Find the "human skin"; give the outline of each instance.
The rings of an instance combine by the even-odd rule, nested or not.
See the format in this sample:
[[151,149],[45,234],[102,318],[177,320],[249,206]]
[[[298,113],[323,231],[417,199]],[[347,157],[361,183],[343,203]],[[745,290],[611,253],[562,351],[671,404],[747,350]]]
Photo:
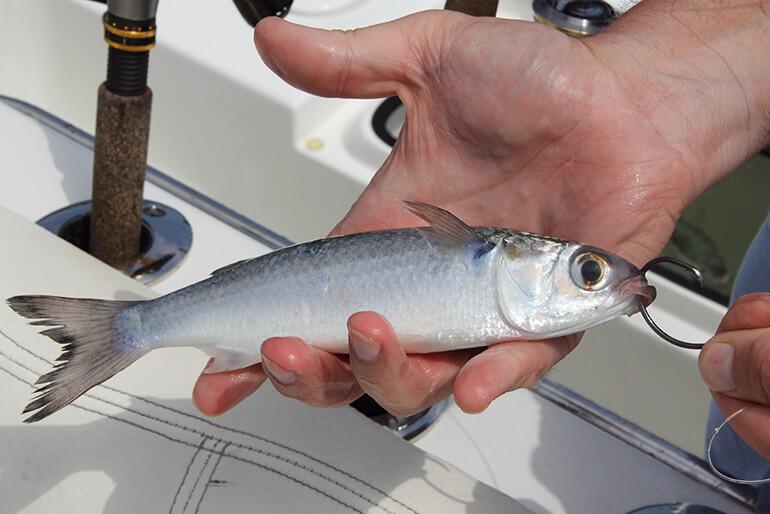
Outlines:
[[706,344],[699,357],[699,365],[703,378],[711,390],[713,398],[722,412],[729,415],[743,408],[750,407],[731,421],[731,425],[738,435],[765,458],[770,459],[770,435],[766,429],[770,424],[770,293],[755,293],[739,298],[730,309],[721,322],[716,335]]
[[[770,4],[743,0],[646,0],[599,36],[578,40],[536,23],[473,17],[438,11],[422,13],[370,28],[344,32],[310,29],[269,17],[255,28],[255,42],[264,62],[287,82],[316,95],[352,98],[370,98],[399,95],[407,110],[406,122],[394,150],[333,233],[338,234],[423,224],[401,206],[400,199],[417,200],[445,207],[470,224],[501,226],[548,234],[606,248],[638,265],[659,254],[685,206],[768,142],[770,78],[766,55],[770,55]],[[262,347],[263,365],[199,377],[192,398],[203,414],[219,415],[256,390],[268,377],[279,392],[316,406],[339,406],[367,393],[394,415],[412,414],[453,393],[458,406],[468,412],[480,412],[502,393],[534,384],[578,343],[579,335],[544,341],[502,343],[483,350],[405,356],[388,322],[374,312],[353,314],[348,323],[351,345],[349,358],[328,354],[294,338],[269,339]]]

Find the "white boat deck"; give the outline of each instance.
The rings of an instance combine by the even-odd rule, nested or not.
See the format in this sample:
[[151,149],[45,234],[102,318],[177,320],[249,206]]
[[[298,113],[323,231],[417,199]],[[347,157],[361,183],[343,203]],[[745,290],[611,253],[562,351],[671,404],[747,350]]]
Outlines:
[[[147,433],[160,429],[141,425],[148,417],[166,419],[159,427],[188,423],[207,428],[210,422],[194,414],[188,394],[206,357],[194,350],[161,350],[153,353],[81,401],[35,426],[22,426],[19,412],[31,394],[30,384],[56,354],[56,345],[38,335],[6,308],[0,320],[6,334],[0,350],[4,373],[0,378],[7,393],[0,414],[0,432],[6,431],[0,450],[0,505],[11,511],[44,512],[52,504],[77,504],[88,489],[91,511],[135,512],[135,505],[124,500],[122,467],[107,458],[99,460],[106,434],[118,434],[131,453],[165,457],[179,476],[179,459],[172,449],[177,443],[182,456],[202,445],[199,477],[210,471],[210,479],[239,484],[232,499],[227,499],[228,486],[210,488],[184,482],[176,488],[191,488],[187,502],[205,498],[208,505],[230,508],[249,492],[247,479],[265,484],[264,470],[239,468],[240,452],[224,460],[233,466],[213,466],[210,455],[229,455],[231,440],[200,428],[181,436],[175,432],[152,438],[131,436],[139,423]],[[480,416],[465,415],[453,405],[415,445],[470,475],[453,485],[462,501],[449,501],[445,508],[421,507],[417,512],[475,512],[487,496],[462,493],[472,477],[513,498],[532,511],[541,513],[626,512],[645,505],[679,501],[704,503],[727,512],[747,512],[721,492],[701,481],[710,477],[691,463],[686,466],[699,481],[599,428],[528,390],[506,395]],[[10,180],[0,193],[0,205],[31,222],[60,207],[86,199],[90,190],[90,150],[81,143],[0,101],[0,164]],[[349,409],[313,409],[274,395],[267,389],[217,422],[217,429],[231,434],[248,428],[251,439],[283,433],[280,444],[313,456],[334,446],[351,461],[344,469],[358,469],[363,460],[396,474],[402,469],[398,459],[409,459],[409,446]],[[10,244],[2,254],[3,295],[30,293],[110,297],[118,279],[107,267],[53,237],[36,236],[40,241],[26,245],[24,252]],[[239,259],[265,253],[269,248],[152,183],[160,175],[152,173],[145,197],[174,207],[188,218],[194,229],[194,245],[180,270],[153,288],[158,293],[170,291],[206,277],[211,270]],[[53,479],[45,465],[46,444],[77,444],[85,453],[69,452],[63,457],[76,462],[57,468]],[[266,511],[303,512],[305,496],[270,484],[287,496]],[[174,486],[160,479],[146,501],[167,504]],[[10,241],[25,230],[22,218],[6,218],[0,236]],[[361,431],[374,436],[368,449],[346,450],[346,440]],[[501,496],[479,512],[493,512],[497,508],[511,512],[520,507]],[[326,488],[322,490],[347,505],[352,501],[348,489]],[[139,285],[118,287],[120,296],[146,294]],[[319,431],[337,434],[319,450],[314,443]],[[396,491],[415,480],[407,473],[390,484]],[[70,435],[68,427],[88,425],[87,437]],[[431,496],[419,491],[405,493],[403,503]],[[371,513],[392,501],[368,498]],[[378,448],[381,437],[399,450]],[[123,424],[119,429],[101,420],[106,417]],[[98,451],[86,448],[90,439],[98,441]],[[75,485],[63,489],[54,485],[72,480]],[[82,476],[81,461],[88,461],[89,472]],[[327,481],[341,478],[318,470]],[[360,483],[346,485],[361,494]],[[47,435],[52,427],[58,427],[54,437]],[[272,417],[266,427],[262,416]],[[362,472],[345,471],[359,478]],[[393,460],[389,452],[404,456]],[[150,400],[147,412],[140,406]]]

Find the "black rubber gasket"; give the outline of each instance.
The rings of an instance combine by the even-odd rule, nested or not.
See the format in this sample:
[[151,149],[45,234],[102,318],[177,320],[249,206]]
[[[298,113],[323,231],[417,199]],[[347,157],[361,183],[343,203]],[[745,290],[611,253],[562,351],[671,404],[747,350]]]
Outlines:
[[396,140],[386,127],[386,123],[389,118],[402,104],[401,100],[396,96],[385,99],[376,109],[372,118],[372,127],[376,135],[385,143],[392,147],[396,144]]

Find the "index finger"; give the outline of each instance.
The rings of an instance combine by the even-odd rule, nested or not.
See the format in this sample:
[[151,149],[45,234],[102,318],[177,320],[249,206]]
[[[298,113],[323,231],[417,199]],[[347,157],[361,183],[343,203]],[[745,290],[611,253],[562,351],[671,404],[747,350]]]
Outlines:
[[408,416],[424,409],[451,394],[452,387],[455,377],[462,366],[472,354],[474,350],[458,350],[446,352],[407,355],[400,344],[392,327],[383,317],[373,312],[360,312],[353,315],[349,320],[350,361],[352,370],[363,390],[389,412],[396,416]]
[[469,361],[460,372],[455,383],[455,401],[464,412],[477,413],[486,409],[493,400],[505,393],[516,389],[532,387],[555,365],[571,351],[575,348],[582,334],[573,334],[554,339],[537,341],[514,341],[495,344]]
[[731,307],[724,317],[717,330],[717,333],[739,330],[743,330],[770,327],[770,293],[761,292],[748,294],[739,298]]
[[203,373],[197,380],[193,390],[193,403],[200,412],[209,416],[219,416],[257,390],[267,378],[261,366],[257,364],[245,368],[215,373]]

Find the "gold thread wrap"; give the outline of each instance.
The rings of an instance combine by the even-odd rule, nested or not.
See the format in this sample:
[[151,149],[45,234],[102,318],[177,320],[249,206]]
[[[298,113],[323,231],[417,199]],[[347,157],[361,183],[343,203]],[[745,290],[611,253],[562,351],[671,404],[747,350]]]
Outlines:
[[152,26],[146,30],[140,30],[122,29],[114,26],[105,21],[103,24],[106,31],[121,37],[136,39],[142,39],[156,36],[156,27]]
[[148,51],[153,48],[157,44],[154,42],[146,45],[138,46],[125,45],[105,38],[105,42],[110,46],[117,49],[129,52],[139,52]]

